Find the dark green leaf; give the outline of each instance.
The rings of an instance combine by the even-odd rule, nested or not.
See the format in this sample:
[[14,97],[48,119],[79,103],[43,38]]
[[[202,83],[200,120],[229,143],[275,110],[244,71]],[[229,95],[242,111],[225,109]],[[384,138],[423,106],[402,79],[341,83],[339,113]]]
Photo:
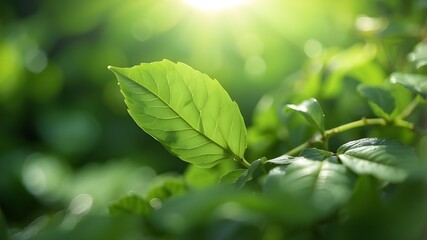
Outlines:
[[368,175],[362,175],[364,176],[359,176],[355,184],[354,190],[352,196],[349,201],[348,208],[350,214],[357,216],[367,215],[371,217],[373,213],[373,215],[378,215],[380,210],[381,204],[381,187],[378,179]]
[[160,142],[171,152],[186,161],[201,167],[211,167],[223,160],[239,160],[243,159],[246,146],[246,128],[238,107],[236,103],[232,101],[227,93],[218,82],[182,63],[175,64],[164,59],[164,61],[138,65],[131,68],[125,68],[109,67],[116,75],[131,116],[141,128]]
[[393,83],[397,83],[402,85],[414,92],[420,94],[424,96],[427,95],[427,76],[415,74],[395,73],[393,73],[390,77],[390,81]]
[[315,160],[322,161],[327,158],[331,157],[333,154],[331,152],[319,149],[313,148],[306,148],[298,155],[301,157],[303,157],[311,160]]
[[356,173],[362,175],[367,174],[372,175],[382,180],[393,182],[401,182],[410,177],[417,176],[420,172],[421,168],[419,160],[414,149],[394,141],[374,138],[366,138],[347,143],[341,146],[337,151],[339,159],[349,168]]
[[390,117],[395,108],[395,102],[394,98],[391,93],[391,92],[379,87],[370,86],[364,85],[359,85],[358,88],[359,93],[368,100],[368,102],[374,113],[378,116],[386,119],[390,119]]
[[[425,65],[427,65],[427,41],[423,41],[423,42],[418,43],[414,49],[413,52],[410,53],[408,57],[411,62],[415,62],[416,68],[420,68]],[[426,5],[427,1],[423,1],[424,3],[424,5]]]
[[[350,197],[354,181],[354,175],[346,169],[346,167],[328,160],[322,161],[315,161],[302,157],[298,157],[284,170],[280,177],[280,169],[273,169],[269,174],[268,178],[276,178],[271,183],[267,178],[266,187],[277,189],[275,191],[282,191],[300,199],[302,203],[306,203],[318,209],[325,214],[327,214],[334,209],[341,205]],[[277,186],[268,186],[268,184],[274,184]]]
[[226,174],[220,178],[219,184],[223,184],[230,185],[235,183],[239,177],[246,173],[246,169],[237,169],[232,171],[231,171]]
[[248,182],[251,180],[252,180],[254,173],[257,171],[261,164],[262,167],[262,159],[257,159],[259,160],[254,161],[250,166],[245,172],[245,173],[240,176],[235,182],[235,187],[239,189],[243,187]]
[[144,199],[136,195],[132,194],[133,195],[126,196],[114,202],[109,206],[109,210],[111,215],[130,214],[142,215],[146,216],[150,213],[152,209],[149,203]]
[[317,100],[313,98],[311,98],[297,105],[289,104],[288,103],[287,108],[298,112],[302,114],[306,120],[310,123],[310,125],[318,130],[322,133],[324,132],[324,118],[325,116],[321,107]]

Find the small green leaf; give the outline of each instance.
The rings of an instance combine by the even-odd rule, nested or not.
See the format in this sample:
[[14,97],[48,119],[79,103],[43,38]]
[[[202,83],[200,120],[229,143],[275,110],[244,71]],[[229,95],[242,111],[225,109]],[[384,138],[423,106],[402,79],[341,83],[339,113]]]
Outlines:
[[304,117],[311,125],[313,127],[320,131],[323,134],[325,130],[324,127],[324,118],[325,116],[321,107],[317,100],[313,98],[312,98],[305,101],[304,101],[298,105],[289,104],[288,103],[287,108],[298,112],[302,114]]
[[334,155],[333,154],[333,153],[324,150],[313,148],[306,148],[298,155],[301,157],[303,157],[312,160],[322,161]]
[[359,85],[357,89],[360,94],[367,99],[370,106],[375,114],[380,117],[387,119],[391,119],[391,115],[395,108],[395,100],[391,92],[379,87],[370,86],[364,85]]
[[[350,197],[355,179],[353,174],[344,166],[328,160],[322,161],[315,161],[302,157],[298,157],[285,170],[281,169],[273,169],[269,174],[268,178],[276,178],[271,184],[279,184],[274,187],[276,188],[280,188],[275,191],[283,191],[299,198],[303,202],[320,210],[325,214],[327,214],[341,205]],[[280,172],[282,172],[283,176],[279,176]],[[269,181],[267,178],[267,185]]]
[[382,180],[393,182],[401,182],[410,177],[419,176],[421,168],[419,160],[414,149],[394,141],[374,138],[365,138],[355,141],[349,142],[338,148],[337,152],[338,156],[342,163],[356,173],[362,175],[366,174],[374,176]]
[[250,166],[235,182],[235,187],[239,189],[244,187],[246,183],[252,180],[254,174],[258,169],[262,162],[262,159],[257,159],[259,160],[254,161]]
[[[426,65],[427,65],[427,41],[424,41],[417,44],[414,49],[408,56],[408,57],[411,62],[415,62],[416,68],[420,68]],[[423,1],[425,5],[425,3],[427,1]]]
[[136,123],[146,132],[152,136],[171,152],[183,160],[201,167],[211,167],[223,160],[237,160],[242,161],[246,147],[246,128],[238,107],[236,103],[232,101],[227,93],[218,82],[182,63],[173,63],[164,59],[164,61],[138,65],[131,68],[108,67],[113,71],[117,78],[129,112]]
[[427,94],[427,76],[415,74],[395,73],[393,73],[390,77],[390,81],[395,84],[397,83],[402,85],[414,92],[422,95],[425,97]]
[[152,209],[150,205],[147,201],[140,197],[136,195],[132,194],[121,198],[115,202],[112,203],[109,207],[109,211],[111,215],[132,214],[138,215],[142,215],[146,216],[150,213]]
[[153,200],[151,199],[165,200],[169,198],[174,197],[181,195],[182,195],[187,192],[187,187],[185,183],[184,179],[183,179],[179,177],[165,176],[166,177],[160,177],[158,178],[156,183],[154,183],[148,191],[145,196],[148,201]]
[[223,184],[230,185],[235,184],[235,183],[239,177],[246,173],[246,169],[238,169],[231,171],[224,175],[220,178],[219,184]]

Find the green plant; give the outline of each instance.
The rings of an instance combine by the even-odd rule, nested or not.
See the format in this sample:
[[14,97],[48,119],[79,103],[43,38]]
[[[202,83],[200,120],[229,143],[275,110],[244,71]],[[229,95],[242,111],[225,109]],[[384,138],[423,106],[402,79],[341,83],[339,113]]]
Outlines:
[[[300,114],[312,128],[306,132],[313,134],[301,144],[293,146],[280,156],[271,158],[245,159],[245,152],[249,136],[238,107],[218,82],[184,64],[164,60],[128,68],[108,67],[116,75],[130,115],[141,128],[161,143],[168,151],[192,165],[183,177],[171,177],[154,186],[145,196],[130,195],[121,199],[111,205],[110,211],[112,215],[131,214],[142,216],[144,234],[153,238],[178,239],[397,239],[420,239],[425,229],[427,207],[422,202],[426,200],[425,183],[426,168],[423,154],[413,148],[394,140],[371,137],[352,139],[338,145],[335,152],[329,145],[332,137],[357,128],[376,126],[401,131],[410,132],[411,138],[426,144],[415,124],[408,119],[417,107],[425,103],[427,78],[422,75],[395,73],[391,75],[390,82],[399,86],[387,84],[379,85],[360,84],[357,89],[377,116],[373,118],[366,117],[328,129],[324,126],[328,119],[318,101],[314,97],[297,104],[288,104],[280,110],[285,117],[299,119],[294,113]],[[198,184],[208,175],[217,176],[217,184]],[[409,96],[405,89],[412,91],[412,101],[402,102],[401,96]],[[418,59],[418,67],[422,66],[422,59]]]

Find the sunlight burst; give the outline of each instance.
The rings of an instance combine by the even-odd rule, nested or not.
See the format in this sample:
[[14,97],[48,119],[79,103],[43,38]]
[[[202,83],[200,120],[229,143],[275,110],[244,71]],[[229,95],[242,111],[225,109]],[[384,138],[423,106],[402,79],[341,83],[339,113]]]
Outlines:
[[248,2],[250,0],[184,0],[186,3],[198,9],[208,11],[218,11],[233,8]]

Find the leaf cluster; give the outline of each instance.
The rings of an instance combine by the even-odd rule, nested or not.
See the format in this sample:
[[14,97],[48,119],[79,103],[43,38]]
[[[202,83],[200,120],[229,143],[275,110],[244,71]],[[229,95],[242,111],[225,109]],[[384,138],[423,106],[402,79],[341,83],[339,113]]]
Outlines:
[[[357,87],[359,93],[367,102],[377,118],[364,118],[329,129],[325,127],[326,115],[318,101],[314,97],[297,104],[289,104],[284,107],[283,114],[299,113],[313,131],[312,137],[300,145],[275,158],[262,157],[253,161],[244,159],[248,136],[246,128],[238,108],[218,82],[182,63],[176,64],[165,60],[129,68],[109,67],[116,75],[131,116],[141,128],[156,139],[173,154],[193,165],[192,172],[204,171],[205,175],[211,173],[202,168],[212,168],[212,174],[217,174],[217,184],[209,184],[197,190],[191,187],[191,181],[203,181],[203,174],[184,183],[185,194],[172,194],[168,197],[139,196],[131,195],[123,198],[112,204],[110,210],[112,214],[135,214],[144,219],[145,233],[155,238],[160,236],[181,239],[219,237],[223,239],[259,239],[270,235],[272,239],[314,239],[321,238],[334,239],[360,237],[386,236],[390,239],[400,239],[392,237],[390,228],[400,221],[385,221],[376,214],[384,214],[392,217],[401,212],[393,209],[408,199],[400,193],[421,187],[426,180],[426,165],[415,149],[395,140],[371,137],[352,140],[340,145],[334,152],[328,148],[330,137],[353,129],[372,125],[387,126],[412,130],[416,127],[406,119],[423,100],[427,92],[423,77],[411,74],[395,73],[390,76],[390,83],[399,84],[413,92],[414,100],[404,108],[398,108],[398,100],[389,89],[390,85],[382,86],[362,84]],[[397,236],[419,236],[422,232],[421,224],[417,229]],[[374,224],[375,230],[369,233],[348,234],[358,227],[364,232],[370,228],[369,224]],[[236,163],[243,167],[220,168],[222,173],[218,175],[218,165]],[[169,193],[178,192],[182,185],[170,185]],[[371,222],[370,217],[378,218],[384,226]],[[426,207],[416,206],[417,210],[425,212]]]

